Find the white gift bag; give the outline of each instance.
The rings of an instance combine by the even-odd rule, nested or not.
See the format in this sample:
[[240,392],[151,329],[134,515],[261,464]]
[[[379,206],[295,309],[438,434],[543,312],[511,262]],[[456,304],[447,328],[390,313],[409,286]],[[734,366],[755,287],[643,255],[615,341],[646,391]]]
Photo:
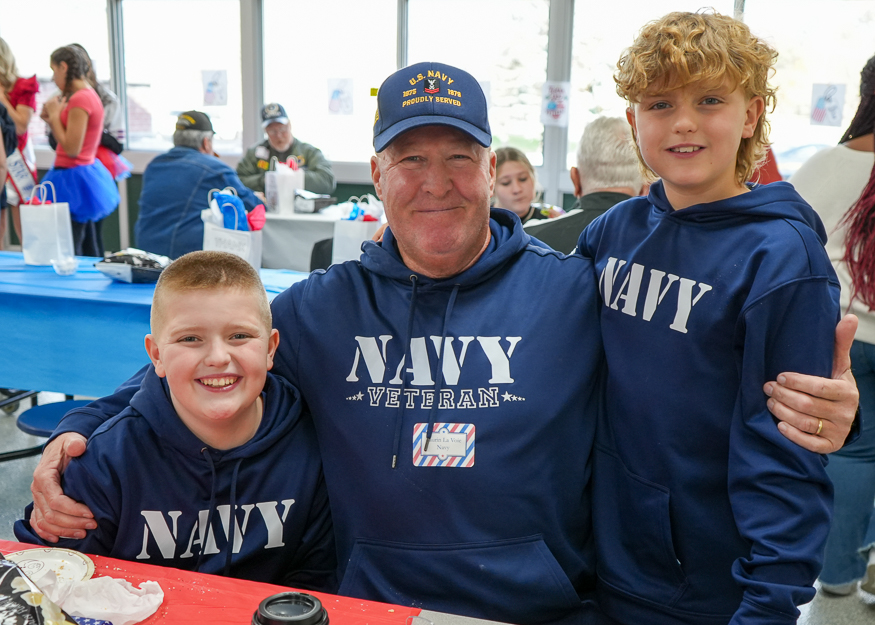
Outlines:
[[[71,222],[68,202],[55,202],[55,189],[51,181],[35,186],[31,201],[40,202],[32,204],[28,203],[20,205],[22,236],[22,249],[25,263],[29,265],[52,265],[54,261],[62,266],[75,261]],[[52,190],[52,202],[46,203],[49,185]]]
[[267,211],[274,212],[278,210],[278,196],[276,180],[277,174],[275,171],[266,171],[264,181],[265,207]]
[[220,251],[235,254],[250,263],[255,269],[260,269],[262,260],[262,231],[247,231],[227,229],[211,221],[204,221],[204,227],[203,250]]
[[221,251],[235,254],[248,262],[256,269],[260,269],[262,261],[262,230],[254,231],[230,229],[224,228],[224,218],[215,194],[220,193],[237,195],[236,190],[227,186],[224,190],[212,189],[208,192],[208,203],[210,207],[201,211],[201,218],[204,225],[203,250],[212,251]]
[[361,246],[363,242],[369,240],[373,237],[380,225],[379,221],[360,221],[341,220],[335,221],[332,252],[332,264],[340,263],[349,260],[357,260],[361,255]]
[[269,208],[275,212],[288,214],[294,213],[295,199],[295,189],[304,189],[304,179],[305,175],[303,169],[295,170],[273,157],[272,162],[273,170],[265,173],[265,195]]

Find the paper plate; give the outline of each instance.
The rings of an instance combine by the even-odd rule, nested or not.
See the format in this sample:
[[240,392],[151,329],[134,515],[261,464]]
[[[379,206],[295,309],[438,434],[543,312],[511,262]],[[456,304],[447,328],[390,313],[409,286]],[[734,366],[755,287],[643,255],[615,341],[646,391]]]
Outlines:
[[91,578],[95,569],[93,561],[87,556],[77,551],[61,548],[36,548],[6,554],[5,558],[16,563],[35,584],[47,571],[53,570],[58,578],[76,581],[83,581]]

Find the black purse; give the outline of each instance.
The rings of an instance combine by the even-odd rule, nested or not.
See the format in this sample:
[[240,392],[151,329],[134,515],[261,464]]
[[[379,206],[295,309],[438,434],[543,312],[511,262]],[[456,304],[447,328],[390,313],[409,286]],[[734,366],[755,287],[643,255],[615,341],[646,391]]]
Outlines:
[[100,145],[104,146],[118,156],[123,151],[124,147],[114,136],[105,130],[104,131],[101,136]]
[[[104,130],[101,136],[100,144],[108,149],[118,156],[124,149],[124,147],[115,137],[105,130]],[[57,146],[57,141],[51,131],[47,131],[48,142],[52,150],[56,150]]]

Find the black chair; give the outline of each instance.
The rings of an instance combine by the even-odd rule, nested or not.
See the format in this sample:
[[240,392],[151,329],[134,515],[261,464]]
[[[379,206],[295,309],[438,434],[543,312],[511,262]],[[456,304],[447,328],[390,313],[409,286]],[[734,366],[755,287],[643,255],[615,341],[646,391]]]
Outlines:
[[22,400],[30,398],[32,407],[36,405],[36,399],[37,391],[28,391],[0,388],[0,409],[8,414],[14,413],[18,408]]
[[590,222],[605,211],[601,210],[579,210],[553,219],[533,221],[527,223],[524,227],[525,232],[545,243],[554,249],[565,254],[569,254],[575,249],[581,233]]
[[[28,434],[48,438],[53,432],[64,415],[70,410],[88,404],[92,400],[69,400],[36,406],[23,412],[18,416],[16,424],[19,429]],[[42,454],[43,444],[37,446],[6,452],[0,453],[0,462],[8,461]]]
[[332,264],[333,244],[333,238],[318,241],[314,244],[311,254],[310,267],[310,271],[318,269],[326,269]]

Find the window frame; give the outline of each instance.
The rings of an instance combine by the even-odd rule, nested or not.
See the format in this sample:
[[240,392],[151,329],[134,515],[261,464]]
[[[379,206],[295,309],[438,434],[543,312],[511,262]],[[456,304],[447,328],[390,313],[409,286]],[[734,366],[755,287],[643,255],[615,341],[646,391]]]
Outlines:
[[[238,0],[240,6],[243,130],[242,134],[244,150],[262,139],[262,130],[258,113],[264,102],[264,7],[263,0]],[[569,81],[571,76],[575,0],[550,0],[547,63],[547,81]],[[545,201],[561,205],[565,195],[573,193],[567,164],[568,128],[546,126],[544,130],[543,151],[543,166],[536,168],[544,193]],[[125,126],[128,126],[125,81],[125,54],[123,20],[124,0],[106,0],[113,90],[119,95],[125,115]],[[338,183],[371,184],[369,162],[332,161]],[[397,68],[407,65],[409,22],[409,0],[397,0]],[[133,173],[142,173],[146,166],[159,152],[131,149],[124,154],[134,165]],[[40,168],[50,168],[54,154],[47,149],[37,149],[37,163]],[[745,0],[734,0],[734,17],[744,20]],[[221,160],[235,167],[242,155],[226,155]],[[128,232],[128,227],[122,227],[123,235]],[[126,222],[127,215],[123,214],[122,219]]]

